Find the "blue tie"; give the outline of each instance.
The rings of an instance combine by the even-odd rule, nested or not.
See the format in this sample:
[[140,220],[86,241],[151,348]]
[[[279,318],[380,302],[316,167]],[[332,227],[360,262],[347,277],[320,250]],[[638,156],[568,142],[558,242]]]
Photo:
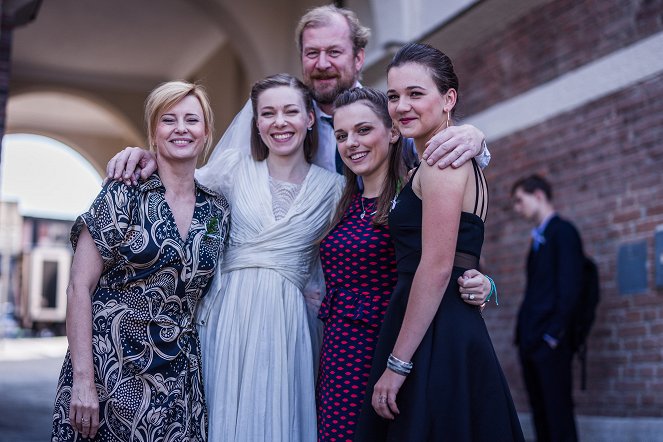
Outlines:
[[[337,173],[342,174],[343,174],[343,167],[344,165],[341,158],[337,147],[335,150],[335,166]],[[328,124],[333,128],[333,121],[332,117],[320,115],[320,119],[327,123]]]
[[543,234],[542,230],[541,232],[539,227],[532,229],[531,233],[532,239],[532,248],[534,251],[538,251],[539,247],[544,244],[545,244],[545,236],[544,238]]

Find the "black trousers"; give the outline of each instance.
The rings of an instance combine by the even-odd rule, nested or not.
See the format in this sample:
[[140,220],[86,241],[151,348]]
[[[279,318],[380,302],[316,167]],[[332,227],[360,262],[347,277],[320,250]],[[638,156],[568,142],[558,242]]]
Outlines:
[[538,442],[573,442],[578,441],[574,415],[574,407],[572,395],[572,358],[573,354],[567,341],[562,339],[556,348],[552,349],[542,340],[541,345],[530,351],[520,351],[520,360],[525,383],[527,389]]

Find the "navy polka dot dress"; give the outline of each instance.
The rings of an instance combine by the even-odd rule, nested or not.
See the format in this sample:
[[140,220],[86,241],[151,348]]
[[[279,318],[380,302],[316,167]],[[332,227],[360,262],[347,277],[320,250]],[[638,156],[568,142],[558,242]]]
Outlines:
[[364,198],[358,193],[351,203],[342,219],[321,243],[320,253],[327,289],[318,317],[324,322],[324,331],[316,393],[319,441],[351,441],[364,396],[379,330],[397,278],[394,248],[386,226],[375,227],[372,223],[376,200]]

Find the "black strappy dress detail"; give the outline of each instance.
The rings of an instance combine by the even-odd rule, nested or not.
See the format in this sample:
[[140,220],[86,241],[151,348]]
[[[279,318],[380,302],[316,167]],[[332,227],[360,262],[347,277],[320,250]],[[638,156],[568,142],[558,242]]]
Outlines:
[[389,226],[396,251],[398,279],[381,329],[364,402],[358,424],[355,441],[441,441],[458,442],[473,441],[508,442],[524,440],[517,414],[504,376],[479,308],[465,303],[458,294],[457,278],[467,269],[467,262],[478,263],[484,236],[484,221],[487,209],[487,187],[483,175],[473,161],[477,192],[474,213],[461,212],[455,260],[451,278],[439,308],[412,360],[414,367],[401,388],[396,399],[400,414],[392,421],[383,419],[376,414],[371,404],[373,388],[386,368],[387,359],[393,348],[402,324],[414,275],[421,258],[422,202],[411,189],[412,178],[403,190],[389,217]]

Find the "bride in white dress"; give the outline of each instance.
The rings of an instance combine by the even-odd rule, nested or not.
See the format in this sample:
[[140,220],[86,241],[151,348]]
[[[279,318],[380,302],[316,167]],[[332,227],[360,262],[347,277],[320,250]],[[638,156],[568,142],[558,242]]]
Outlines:
[[[279,74],[257,82],[252,89],[251,156],[244,146],[218,150],[196,177],[201,183],[217,191],[222,191],[232,206],[230,240],[209,291],[198,308],[198,322],[202,348],[204,382],[209,412],[209,441],[284,442],[315,441],[317,437],[312,345],[303,290],[317,261],[318,241],[328,227],[343,184],[342,177],[310,163],[316,144],[316,130],[311,130],[315,122],[311,99],[305,86],[293,76]],[[235,139],[248,140],[243,133]],[[233,123],[235,131],[242,129]]]

